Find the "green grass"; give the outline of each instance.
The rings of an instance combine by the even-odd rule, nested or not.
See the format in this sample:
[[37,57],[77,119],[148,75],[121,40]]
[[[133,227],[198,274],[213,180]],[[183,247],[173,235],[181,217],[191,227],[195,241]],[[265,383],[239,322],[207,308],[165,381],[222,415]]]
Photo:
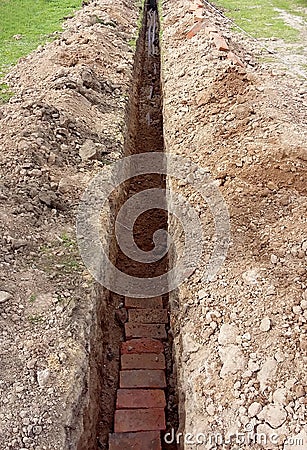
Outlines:
[[28,54],[42,44],[55,37],[53,33],[62,30],[61,25],[65,17],[69,16],[82,5],[82,0],[0,0],[0,77],[4,75],[14,63],[15,65],[19,58]]
[[279,12],[275,10],[277,8],[293,15],[300,16],[306,18],[306,14],[298,8],[307,6],[306,0],[219,0],[215,0],[216,6],[225,8],[225,14],[236,22],[242,28],[256,38],[280,38],[287,42],[294,42],[298,40],[299,36],[299,31],[288,25],[284,21],[279,15]]

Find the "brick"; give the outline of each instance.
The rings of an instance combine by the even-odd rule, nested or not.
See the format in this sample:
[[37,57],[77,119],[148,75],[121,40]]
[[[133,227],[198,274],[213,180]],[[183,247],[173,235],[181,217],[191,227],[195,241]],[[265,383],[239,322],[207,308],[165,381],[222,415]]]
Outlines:
[[203,26],[203,21],[200,21],[191,27],[187,34],[187,38],[189,39],[193,37],[202,29],[204,25]]
[[168,323],[168,317],[167,310],[165,309],[151,309],[147,308],[145,309],[133,309],[129,310],[128,317],[129,317],[129,321],[133,322],[144,323],[142,324],[151,323]]
[[138,369],[149,369],[156,370],[161,369],[161,370],[165,369],[165,357],[163,353],[158,354],[154,353],[146,353],[142,354],[123,354],[121,357],[121,370]]
[[125,297],[125,307],[128,308],[148,308],[152,309],[157,308],[163,308],[162,296],[158,296],[160,297],[144,298],[139,298]]
[[138,370],[130,370],[120,371],[120,388],[166,388],[166,383],[165,374],[163,370],[156,370],[140,369]]
[[241,60],[236,54],[230,51],[227,55],[227,58],[232,61],[235,65],[238,65],[242,67],[245,67],[244,63]]
[[167,335],[165,325],[157,324],[142,324],[129,322],[125,324],[125,331],[126,339],[139,338],[143,337],[159,339],[166,339]]
[[109,435],[109,450],[162,450],[161,444],[160,431],[143,431],[145,432],[125,433],[113,433]]
[[155,389],[150,390],[140,389],[118,389],[117,394],[116,409],[128,409],[151,408],[165,408],[166,404],[165,394],[163,390]]
[[217,49],[217,50],[222,51],[229,51],[229,47],[224,38],[221,36],[217,34],[215,34],[213,40],[214,38],[214,43]]
[[132,339],[127,342],[123,342],[121,348],[121,354],[137,354],[150,353],[154,353],[158,354],[163,352],[164,348],[162,342],[155,339],[147,338],[142,338],[140,339]]
[[165,416],[164,409],[160,408],[154,408],[156,409],[117,410],[115,411],[114,432],[126,432],[160,430],[165,430]]

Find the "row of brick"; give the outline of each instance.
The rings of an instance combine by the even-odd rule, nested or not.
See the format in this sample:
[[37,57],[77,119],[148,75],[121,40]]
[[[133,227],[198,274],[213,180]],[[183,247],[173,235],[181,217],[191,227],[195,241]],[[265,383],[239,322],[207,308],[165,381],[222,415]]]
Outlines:
[[121,346],[121,364],[119,378],[119,389],[117,390],[116,407],[114,418],[114,433],[109,434],[109,450],[162,450],[160,432],[166,428],[165,419],[166,396],[165,398],[166,378],[165,372],[166,366],[163,341],[167,338],[166,325],[168,321],[168,315],[167,310],[163,308],[162,297],[140,299],[125,297],[125,306],[127,313],[127,321],[124,325],[125,331],[125,340]]
[[187,33],[187,38],[190,39],[196,35],[200,30],[204,29],[205,33],[213,38],[213,42],[217,50],[227,52],[227,59],[231,60],[234,64],[239,66],[244,67],[244,64],[238,56],[234,52],[230,51],[229,47],[224,37],[220,34],[216,28],[209,25],[205,22],[204,11],[205,13],[204,4],[199,0],[191,1],[189,9],[193,13],[194,19],[197,22],[190,29]]

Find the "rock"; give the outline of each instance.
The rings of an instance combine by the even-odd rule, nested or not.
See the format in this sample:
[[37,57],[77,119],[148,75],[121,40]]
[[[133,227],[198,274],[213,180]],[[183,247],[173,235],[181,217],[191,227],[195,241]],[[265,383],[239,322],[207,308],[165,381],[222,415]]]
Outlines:
[[12,296],[11,294],[5,291],[0,291],[0,304],[3,303],[4,303],[9,300]]
[[268,357],[257,374],[257,378],[260,383],[261,392],[262,391],[266,388],[268,380],[269,381],[275,375],[277,368],[278,364],[276,360],[272,357]]
[[277,264],[278,260],[278,257],[276,255],[272,254],[271,257],[271,263],[273,264]]
[[276,389],[273,394],[273,401],[275,404],[286,405],[287,401],[287,390],[284,388],[278,388],[280,389]]
[[257,416],[257,414],[259,414],[262,408],[262,406],[261,404],[257,402],[254,402],[249,406],[248,411],[248,416],[252,418],[253,417]]
[[97,156],[97,149],[94,142],[92,140],[88,139],[84,142],[84,143],[79,150],[79,155],[83,161],[85,161],[93,159]]
[[216,411],[215,406],[213,404],[209,404],[206,408],[207,413],[211,416],[215,416],[214,415]]
[[296,398],[304,397],[306,393],[305,389],[303,385],[296,385],[294,389],[294,391]]
[[248,370],[252,372],[256,372],[260,370],[260,365],[257,361],[249,360],[248,365]]
[[37,380],[40,387],[44,387],[47,383],[49,379],[50,375],[50,371],[49,369],[45,369],[41,371],[38,371],[37,374]]
[[240,371],[244,370],[246,364],[246,360],[244,356],[240,347],[232,344],[224,347],[219,347],[219,353],[223,366],[220,373],[220,377],[223,378],[230,374],[234,374]]
[[276,404],[270,404],[266,406],[262,409],[262,410],[258,415],[259,420],[263,420],[273,428],[275,429],[281,426],[285,421],[287,417],[287,413],[284,408],[280,405]]
[[264,332],[266,332],[270,330],[271,326],[271,322],[269,318],[267,317],[266,317],[262,319],[260,325],[260,330]]
[[234,344],[236,343],[236,339],[239,333],[239,331],[236,325],[232,324],[223,324],[220,329],[220,334],[219,332],[218,340],[219,344],[223,345]]

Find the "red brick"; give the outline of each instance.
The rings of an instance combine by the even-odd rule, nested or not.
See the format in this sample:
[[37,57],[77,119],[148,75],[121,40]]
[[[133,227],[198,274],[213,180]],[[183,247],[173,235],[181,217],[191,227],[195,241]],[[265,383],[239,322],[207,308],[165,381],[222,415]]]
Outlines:
[[109,435],[109,450],[162,450],[161,444],[160,431],[144,431],[146,432],[124,433],[114,433]]
[[163,390],[155,389],[150,390],[140,389],[119,389],[117,392],[117,396],[116,409],[128,409],[151,408],[165,408],[166,405],[165,394]]
[[165,416],[164,409],[160,408],[154,409],[119,410],[115,411],[114,432],[129,432],[140,431],[161,430],[165,430]]
[[242,67],[245,67],[244,63],[241,60],[236,54],[230,51],[227,55],[227,58],[233,62],[233,63]]
[[154,353],[158,354],[163,352],[164,348],[162,342],[154,339],[146,338],[139,339],[132,339],[127,342],[123,342],[121,348],[121,354],[137,354],[150,353]]
[[200,21],[191,27],[187,34],[187,38],[189,39],[195,36],[203,27],[204,26],[203,21]]
[[165,369],[165,358],[163,353],[158,354],[152,353],[147,353],[143,354],[123,354],[121,357],[121,370],[134,369],[150,369],[154,370],[161,369]]
[[150,309],[159,308],[163,308],[162,296],[158,296],[160,297],[144,298],[139,298],[125,297],[125,307],[128,308],[152,308]]
[[217,50],[222,51],[229,51],[229,47],[224,38],[221,36],[217,34],[215,34],[213,40],[214,38],[214,43],[217,49]]
[[125,324],[125,331],[126,339],[139,338],[143,337],[159,339],[166,339],[167,335],[165,325],[157,324],[142,324],[129,322]]
[[165,374],[163,370],[145,370],[141,369],[139,370],[130,370],[120,371],[120,388],[166,388],[166,383]]
[[145,309],[133,309],[129,310],[128,317],[129,317],[129,321],[133,322],[144,323],[142,324],[149,323],[168,323],[168,317],[167,310],[165,309],[151,309],[147,308]]

